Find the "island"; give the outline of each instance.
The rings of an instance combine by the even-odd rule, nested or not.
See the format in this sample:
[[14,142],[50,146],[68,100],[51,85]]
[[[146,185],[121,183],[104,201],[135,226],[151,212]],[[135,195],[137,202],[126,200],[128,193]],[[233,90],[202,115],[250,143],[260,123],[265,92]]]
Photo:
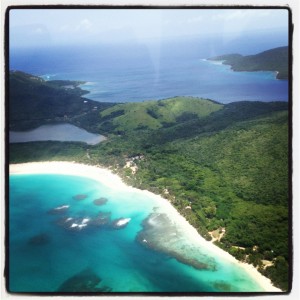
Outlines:
[[288,79],[289,77],[288,67],[289,61],[289,48],[286,46],[272,49],[253,55],[249,55],[245,56],[238,54],[230,54],[212,57],[207,60],[214,61],[222,61],[226,65],[230,65],[233,71],[272,71],[276,72],[276,79]]
[[[16,164],[28,162],[67,161],[93,166],[101,166],[120,176],[127,185],[160,195],[169,202],[202,237],[229,253],[239,260],[252,265],[262,274],[271,279],[274,285],[284,291],[289,290],[289,258],[290,254],[289,223],[289,115],[287,102],[248,102],[244,101],[225,104],[218,103],[210,99],[190,97],[176,97],[167,99],[134,103],[100,103],[85,99],[78,86],[70,83],[52,83],[18,71],[10,72],[9,121],[9,128],[23,130],[63,120],[90,131],[107,136],[106,140],[96,145],[73,142],[41,141],[9,144],[9,164]],[[141,243],[149,240],[147,247],[151,247],[150,239],[145,233],[140,236]],[[284,70],[274,66],[268,70],[278,70],[284,78]],[[65,99],[64,105],[56,99]],[[70,84],[75,88],[65,88]],[[45,108],[41,111],[42,101]],[[180,257],[181,261],[188,261]],[[52,97],[54,93],[58,98]]]

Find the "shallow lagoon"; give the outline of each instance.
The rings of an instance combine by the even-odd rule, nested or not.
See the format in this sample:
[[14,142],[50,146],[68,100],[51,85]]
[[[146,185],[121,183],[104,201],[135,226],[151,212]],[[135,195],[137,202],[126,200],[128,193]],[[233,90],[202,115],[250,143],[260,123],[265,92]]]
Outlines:
[[70,124],[43,125],[33,130],[27,131],[18,132],[14,131],[10,131],[9,135],[9,139],[10,143],[19,143],[37,141],[69,141],[84,142],[88,144],[93,145],[97,144],[106,139],[105,137],[101,135],[88,132],[85,130]]
[[[200,247],[194,244],[190,237],[182,235],[180,229],[177,240],[171,245],[193,257],[209,264],[212,268],[200,270],[179,261],[169,253],[154,250],[150,247],[146,247],[136,238],[143,228],[143,222],[151,213],[167,213],[162,207],[158,197],[153,194],[138,190],[131,189],[119,191],[91,179],[76,176],[35,174],[36,175],[10,175],[10,217],[9,221],[10,241],[9,254],[10,290],[14,292],[49,292],[62,291],[66,284],[80,279],[92,282],[96,277],[96,286],[85,286],[89,291],[132,292],[214,292],[263,291],[259,284],[237,263],[220,256],[204,244]],[[114,229],[109,226],[92,226],[90,222],[83,230],[68,230],[61,222],[62,218],[92,219],[100,213],[110,213],[111,220],[122,218],[132,218],[125,228]],[[53,214],[49,213],[54,207],[70,206],[61,214]],[[108,201],[100,206],[95,205],[94,200],[104,196]],[[168,215],[172,226],[172,215]],[[85,195],[85,197],[73,197],[77,195]]]

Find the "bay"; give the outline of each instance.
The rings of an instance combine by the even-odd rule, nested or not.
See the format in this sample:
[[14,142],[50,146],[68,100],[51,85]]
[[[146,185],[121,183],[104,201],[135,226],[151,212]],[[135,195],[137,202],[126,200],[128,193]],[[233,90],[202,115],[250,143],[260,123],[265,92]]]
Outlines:
[[[177,96],[191,96],[207,98],[224,103],[239,101],[288,101],[288,80],[276,80],[276,72],[234,72],[227,66],[213,63],[204,59],[227,53],[245,53],[245,44],[234,44],[225,46],[221,44],[212,44],[213,48],[207,47],[206,41],[193,41],[169,42],[127,45],[119,44],[113,45],[81,46],[74,48],[55,48],[43,49],[11,50],[10,57],[10,69],[17,69],[40,76],[47,80],[65,79],[70,80],[78,80],[87,82],[82,87],[90,92],[85,97],[101,102],[138,102],[146,100],[162,99]],[[258,45],[247,48],[248,53],[254,54],[259,52]],[[260,50],[267,50],[277,44],[273,41],[268,47]]]
[[[169,254],[146,247],[135,238],[143,228],[143,222],[150,214],[163,212],[162,204],[156,195],[135,189],[121,190],[113,188],[92,179],[77,176],[50,174],[39,174],[23,175],[10,175],[9,230],[9,272],[10,292],[55,292],[77,277],[77,287],[82,275],[99,278],[98,289],[107,289],[111,292],[250,292],[264,291],[260,284],[237,263],[226,259],[204,243],[201,247],[194,245],[188,234],[186,237],[179,236],[176,242],[179,251],[185,251],[192,258],[201,258],[201,262],[210,265],[208,269],[199,270],[186,263],[181,263]],[[106,226],[93,226],[92,220],[100,213],[110,215],[112,221],[121,218],[131,218],[126,228],[116,229],[107,224]],[[85,219],[87,226],[77,230],[72,230],[70,223],[66,223],[69,218],[78,223]],[[104,196],[108,201],[101,206],[95,205],[94,200]],[[165,212],[171,220],[173,216]],[[94,291],[90,285],[90,291]]]

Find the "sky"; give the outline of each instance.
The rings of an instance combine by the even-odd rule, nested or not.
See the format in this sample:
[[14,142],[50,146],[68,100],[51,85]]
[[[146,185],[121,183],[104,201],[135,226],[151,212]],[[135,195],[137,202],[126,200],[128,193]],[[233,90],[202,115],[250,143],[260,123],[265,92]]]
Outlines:
[[288,11],[284,9],[11,9],[9,16],[10,47],[26,47],[72,45],[80,43],[88,44],[111,43],[130,41],[154,40],[159,41],[172,38],[181,38],[185,36],[195,35],[202,36],[217,34],[229,35],[234,38],[248,31],[261,32],[267,30],[271,32],[280,30],[287,32],[288,24]]

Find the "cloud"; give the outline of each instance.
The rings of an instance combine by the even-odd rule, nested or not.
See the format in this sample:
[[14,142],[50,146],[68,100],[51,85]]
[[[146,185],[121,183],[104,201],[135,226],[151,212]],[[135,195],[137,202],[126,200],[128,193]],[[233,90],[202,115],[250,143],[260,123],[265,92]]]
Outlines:
[[187,23],[191,23],[189,24],[194,23],[198,23],[202,21],[203,19],[203,17],[201,16],[198,16],[194,17],[187,19]]
[[40,37],[44,36],[49,35],[49,31],[48,31],[47,27],[41,24],[32,24],[32,26],[26,28],[30,28],[27,32],[26,34],[30,35],[30,36],[39,38]]
[[11,27],[10,30],[10,44],[12,48],[16,47],[24,47],[22,48],[31,47],[50,46],[52,43],[52,37],[48,29],[45,25],[41,24],[29,24],[31,25],[15,26]]
[[91,31],[91,30],[93,26],[92,22],[88,19],[87,18],[80,20],[80,21],[77,25],[73,26],[70,24],[65,24],[61,25],[58,29],[59,32],[64,33],[72,33],[80,31]]
[[70,30],[70,26],[68,25],[61,25],[63,26],[59,27],[59,31],[64,32],[69,31]]
[[78,31],[90,31],[90,30],[92,27],[92,22],[88,19],[84,19],[82,20],[81,20],[78,26],[76,26],[75,30]]
[[35,34],[43,34],[44,32],[44,30],[43,29],[39,27],[39,28],[36,29],[32,32]]

